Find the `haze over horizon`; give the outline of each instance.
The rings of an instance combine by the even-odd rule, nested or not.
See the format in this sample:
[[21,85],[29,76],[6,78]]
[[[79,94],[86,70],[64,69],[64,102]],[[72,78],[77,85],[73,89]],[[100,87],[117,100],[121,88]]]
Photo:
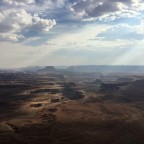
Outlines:
[[0,68],[8,68],[32,66],[41,66],[52,65],[56,66],[65,65],[144,65],[144,26],[144,0],[79,0],[0,0],[0,51]]

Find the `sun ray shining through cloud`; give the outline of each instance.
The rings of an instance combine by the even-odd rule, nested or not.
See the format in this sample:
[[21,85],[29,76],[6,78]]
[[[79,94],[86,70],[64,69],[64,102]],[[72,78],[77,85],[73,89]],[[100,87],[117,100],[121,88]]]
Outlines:
[[144,26],[144,0],[98,0],[57,0],[0,0],[0,51],[0,67],[20,67],[32,65],[64,65],[85,64],[127,64],[144,64],[143,52]]

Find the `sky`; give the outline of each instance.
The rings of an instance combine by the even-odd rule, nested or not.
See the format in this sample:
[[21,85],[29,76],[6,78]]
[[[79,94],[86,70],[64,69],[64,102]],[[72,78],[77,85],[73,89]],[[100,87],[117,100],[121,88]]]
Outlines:
[[12,68],[32,66],[40,66],[55,65],[53,66],[70,65],[144,65],[144,0],[0,0],[0,68]]

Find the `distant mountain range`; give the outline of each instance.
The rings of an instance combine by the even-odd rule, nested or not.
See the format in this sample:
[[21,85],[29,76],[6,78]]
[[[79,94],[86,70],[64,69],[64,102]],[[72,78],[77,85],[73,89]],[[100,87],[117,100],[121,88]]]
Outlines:
[[23,70],[32,72],[47,73],[57,73],[68,72],[72,72],[89,73],[140,73],[140,74],[144,73],[144,66],[140,66],[128,65],[127,66],[121,65],[82,65],[78,66],[74,66],[64,67],[64,66],[62,67],[58,66],[60,67],[48,66],[42,66],[28,67],[23,69]]
[[116,66],[110,65],[82,65],[80,66],[71,66],[67,68],[68,71],[75,72],[87,72],[91,73],[95,72],[104,73],[144,73],[144,66],[124,66],[120,65],[122,66],[114,65]]
[[[29,72],[44,73],[69,73],[67,72],[73,73],[77,72],[82,73],[127,73],[136,74],[140,73],[138,74],[143,74],[144,72],[144,66],[124,65],[126,66],[122,65],[82,65],[78,66],[55,66],[57,67],[53,66],[38,66],[26,67],[17,69],[13,69],[14,72],[14,70],[17,71]],[[1,72],[2,70],[2,69],[0,70]],[[10,69],[9,70],[10,72]]]

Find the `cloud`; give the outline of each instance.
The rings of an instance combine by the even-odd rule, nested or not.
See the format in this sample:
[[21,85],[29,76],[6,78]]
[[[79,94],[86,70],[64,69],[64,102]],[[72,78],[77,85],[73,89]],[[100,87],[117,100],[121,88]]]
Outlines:
[[66,4],[66,0],[35,0],[36,2],[36,4],[43,5],[52,4],[50,5],[55,5],[57,7],[61,7],[65,5]]
[[56,25],[56,21],[54,19],[52,20],[48,19],[44,19],[37,16],[34,16],[33,19],[33,23],[31,27],[31,30],[34,31],[38,31],[42,32],[40,31],[47,32],[55,25]]
[[47,45],[57,45],[57,43],[55,43],[55,42],[51,40],[52,41],[48,41],[44,44]]
[[11,5],[19,6],[22,5],[32,4],[35,3],[35,0],[1,0],[0,4]]
[[144,26],[143,28],[144,23],[143,20],[140,24],[136,25],[132,25],[132,26],[127,24],[123,24],[115,25],[108,29],[96,35],[96,39],[110,40],[114,41],[115,40],[142,40],[144,37]]
[[[0,5],[1,9],[0,14],[0,39],[2,39],[14,41],[18,41],[25,38],[36,37],[38,36],[42,38],[45,33],[44,38],[48,34],[50,30],[55,26],[57,21],[59,25],[71,25],[76,26],[81,25],[79,29],[84,25],[81,21],[86,21],[101,20],[99,21],[115,20],[119,18],[130,18],[135,17],[141,15],[141,11],[144,10],[144,5],[142,0],[1,0]],[[65,26],[62,30],[57,30],[58,35],[63,34],[67,31]]]
[[17,41],[21,39],[24,39],[24,36],[23,35],[11,34],[4,34],[0,33],[0,41]]
[[24,9],[19,10],[13,9],[9,9],[11,10],[6,10],[1,12],[0,15],[0,31],[1,33],[6,32],[11,32],[9,33],[14,32],[12,33],[17,32],[21,31],[21,29],[22,29],[28,25],[31,25],[32,23],[32,18],[31,14],[27,13]]
[[75,1],[71,6],[71,10],[77,15],[81,15],[84,20],[84,21],[97,20],[102,20],[107,18],[113,20],[117,19],[115,18],[126,17],[131,17],[136,16],[138,15],[140,11],[144,10],[144,5],[143,0],[102,0],[104,1],[98,0],[81,0],[79,1]]
[[[62,33],[62,31],[60,31],[60,34],[57,34],[53,37],[51,37],[46,40],[51,41],[52,41],[58,45],[54,45],[59,49],[63,48],[70,49],[79,49],[77,48],[86,49],[94,49],[109,50],[114,48],[125,47],[134,43],[135,41],[133,42],[126,39],[118,40],[118,41],[114,39],[113,41],[110,41],[110,40],[107,35],[100,36],[99,34],[101,34],[108,31],[108,30],[112,30],[110,29],[114,27],[111,25],[101,25],[93,23],[91,24],[87,24],[82,26],[82,28],[76,29],[78,28],[74,29],[74,27],[69,26],[69,30],[66,34],[66,32]],[[34,44],[39,41],[37,40],[33,42]],[[115,33],[113,37],[116,35],[118,35],[118,33]],[[39,43],[41,43],[42,42],[40,40]],[[42,41],[43,44],[45,42],[43,41]],[[98,35],[97,37],[95,36]],[[112,38],[110,39],[112,40]],[[48,46],[50,46],[49,44]],[[63,31],[63,28],[62,29]],[[48,40],[49,39],[51,40]]]
[[17,41],[22,38],[24,38],[23,31],[27,32],[32,31],[34,31],[39,33],[48,32],[55,24],[56,26],[56,21],[54,20],[48,19],[44,19],[38,16],[32,15],[32,14],[27,12],[25,9],[20,9],[10,8],[12,9],[7,9],[0,12],[0,40],[6,39],[5,40]]
[[138,12],[133,10],[120,10],[122,11],[118,11],[113,13],[108,13],[107,15],[107,13],[99,17],[95,17],[85,18],[81,21],[87,22],[88,21],[96,21],[97,20],[105,22],[112,21],[122,18],[135,18],[135,17],[140,15],[141,13]]

